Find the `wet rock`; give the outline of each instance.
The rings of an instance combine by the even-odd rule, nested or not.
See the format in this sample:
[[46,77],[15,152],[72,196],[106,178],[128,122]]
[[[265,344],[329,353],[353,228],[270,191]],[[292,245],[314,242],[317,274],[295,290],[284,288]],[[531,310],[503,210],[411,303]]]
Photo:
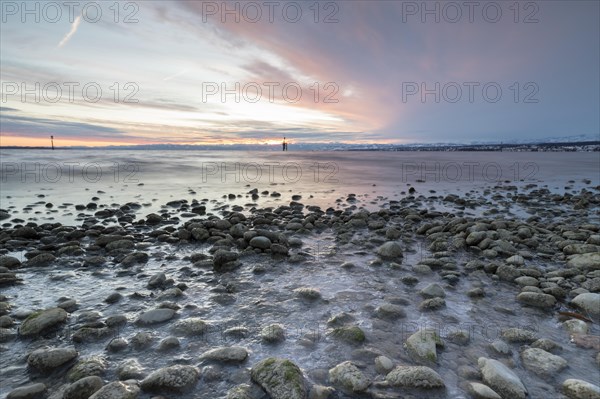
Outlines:
[[600,270],[600,252],[593,252],[591,253],[586,253],[569,257],[567,264],[568,267],[580,269],[586,271]]
[[114,292],[110,294],[109,295],[104,301],[106,303],[111,304],[115,303],[119,301],[123,298],[122,294],[121,294],[117,292]]
[[106,258],[102,256],[90,256],[85,259],[84,264],[85,267],[97,267],[102,265],[106,263]]
[[21,266],[21,262],[16,258],[11,256],[3,255],[4,256],[0,256],[0,265],[1,267],[5,267],[8,269],[16,269],[20,267]]
[[271,343],[277,343],[283,341],[285,338],[285,334],[283,326],[280,324],[272,324],[264,327],[261,331],[261,339],[266,342]]
[[72,337],[72,341],[79,343],[84,343],[95,342],[103,339],[107,337],[111,334],[111,330],[106,327],[97,328],[87,327],[82,327],[75,332]]
[[381,258],[398,260],[403,257],[403,251],[401,246],[398,242],[392,241],[388,241],[382,245],[377,249],[377,253]]
[[67,348],[60,348],[38,349],[34,351],[28,356],[27,361],[29,366],[43,373],[51,372],[56,368],[76,358],[78,354],[74,347],[69,347]]
[[132,344],[134,348],[139,350],[144,349],[150,346],[153,342],[154,338],[151,333],[147,332],[137,332],[131,339],[131,344]]
[[506,260],[506,262],[507,264],[517,266],[524,266],[525,264],[525,259],[520,255],[514,255],[510,257]]
[[498,354],[503,355],[509,355],[511,354],[511,350],[507,343],[503,341],[499,340],[494,340],[490,345],[491,349]]
[[277,358],[267,358],[253,366],[251,370],[251,379],[265,390],[271,399],[307,399],[307,391],[304,380],[304,377],[299,367],[289,360]]
[[377,308],[375,312],[378,318],[391,320],[395,320],[406,317],[406,313],[403,307],[394,304],[388,303],[384,303]]
[[511,265],[500,265],[497,269],[495,273],[501,280],[511,282],[513,281],[520,276],[521,276],[521,272],[513,266]]
[[154,309],[147,311],[140,315],[135,324],[142,325],[148,325],[161,323],[167,321],[171,319],[175,316],[176,312],[174,310],[165,308],[161,308],[157,309]]
[[79,360],[69,371],[67,375],[68,381],[74,382],[86,377],[93,376],[99,376],[103,375],[107,368],[107,364],[104,358],[97,356],[92,356],[87,358]]
[[255,399],[255,396],[253,394],[251,385],[246,384],[242,384],[230,389],[227,393],[226,399]]
[[321,294],[319,290],[314,288],[308,287],[303,287],[295,289],[292,291],[298,296],[305,299],[312,300],[316,300],[321,298]]
[[119,381],[112,382],[104,386],[99,390],[87,399],[136,399],[139,395],[140,389],[136,381],[129,380],[131,381],[117,382]]
[[567,367],[567,361],[561,357],[549,353],[539,348],[530,348],[525,350],[521,354],[521,356],[524,366],[536,374],[544,376],[553,377],[565,368]]
[[35,229],[29,226],[23,226],[18,228],[13,231],[12,236],[18,238],[32,239],[36,239],[39,238],[39,234],[37,233]]
[[528,394],[527,390],[517,375],[502,363],[496,360],[482,357],[478,359],[478,365],[482,373],[483,381],[504,398],[512,398],[525,399]]
[[31,267],[36,267],[47,266],[49,265],[56,260],[56,257],[50,253],[46,252],[43,252],[32,258],[28,260],[25,264],[26,266]]
[[468,382],[468,391],[471,396],[475,399],[503,399],[496,392],[486,385],[480,383],[472,382]]
[[143,379],[144,375],[144,370],[143,368],[136,359],[127,359],[120,363],[116,370],[119,380],[123,380],[136,379],[136,380]]
[[272,243],[270,239],[266,237],[262,236],[256,236],[250,240],[249,245],[253,247],[254,248],[258,248],[264,250],[268,249],[271,247]]
[[573,299],[571,303],[582,310],[588,315],[592,318],[596,319],[600,319],[600,294],[596,293],[583,293],[578,295]]
[[437,297],[441,298],[445,298],[446,294],[442,287],[439,284],[433,283],[425,287],[419,291],[420,295],[421,295],[427,298],[433,298]]
[[582,380],[576,379],[568,379],[563,382],[562,387],[563,392],[568,398],[573,399],[600,399],[600,386]]
[[19,329],[19,334],[25,336],[33,336],[47,331],[55,327],[66,320],[68,316],[67,312],[61,308],[53,308],[31,314],[21,325]]
[[466,239],[466,244],[470,246],[474,246],[477,245],[486,238],[487,234],[485,231],[474,231],[469,234]]
[[530,345],[533,347],[542,349],[548,352],[550,352],[561,349],[563,348],[557,343],[549,339],[542,338],[537,340]]
[[434,330],[426,330],[421,330],[413,334],[406,340],[405,345],[407,350],[410,355],[417,363],[426,364],[436,363],[437,359],[436,347],[443,347],[443,344],[440,338],[435,332]]
[[517,295],[517,300],[522,303],[529,306],[547,309],[550,310],[556,303],[556,299],[554,296],[546,294],[533,292],[522,292]]
[[128,347],[128,343],[126,339],[122,338],[113,338],[108,344],[106,348],[109,352],[119,352],[126,349]]
[[506,341],[510,343],[532,343],[538,339],[537,335],[533,332],[525,329],[515,328],[509,328],[501,331],[501,337]]
[[386,381],[391,385],[395,387],[416,388],[444,388],[445,385],[441,377],[435,371],[428,367],[422,366],[398,366],[386,375]]
[[15,389],[10,392],[6,397],[6,399],[33,399],[44,398],[46,395],[47,389],[45,384],[41,383],[33,383]]
[[149,255],[147,253],[143,252],[134,252],[130,254],[129,254],[121,261],[121,265],[124,267],[130,267],[136,264],[143,264],[147,263],[149,259]]
[[247,349],[242,347],[236,346],[230,347],[219,347],[215,348],[203,353],[200,357],[201,360],[208,360],[222,362],[226,362],[237,363],[242,362],[248,357],[248,353]]
[[199,370],[195,367],[187,365],[174,365],[157,370],[153,372],[147,377],[141,381],[140,386],[145,391],[155,392],[166,391],[185,392],[191,390],[196,384],[199,378],[200,374]]
[[365,335],[363,331],[360,327],[356,326],[343,326],[333,329],[332,336],[348,343],[354,344],[363,343],[366,339]]
[[157,350],[160,351],[164,352],[172,350],[180,347],[180,342],[178,338],[177,337],[169,336],[171,337],[167,337],[160,341]]
[[442,308],[446,306],[446,301],[442,298],[437,297],[435,298],[427,299],[421,302],[419,306],[419,310],[424,311],[429,311],[436,310]]
[[394,367],[392,360],[385,356],[379,356],[375,358],[375,368],[378,373],[383,374],[385,375],[391,371]]
[[171,330],[175,333],[187,336],[198,336],[204,334],[207,330],[209,326],[203,319],[193,317],[177,321],[173,326]]
[[87,399],[101,388],[104,384],[103,380],[99,377],[95,376],[92,376],[83,378],[68,386],[63,395],[63,399]]
[[287,256],[289,252],[288,248],[283,245],[276,243],[275,243],[270,246],[271,253],[274,254],[283,255]]
[[527,286],[531,286],[535,287],[539,286],[539,282],[536,278],[528,276],[523,276],[519,277],[514,280],[518,285],[523,287]]
[[235,252],[220,249],[215,252],[213,259],[213,266],[215,271],[225,270],[229,268],[234,266],[234,263],[239,259],[239,254]]
[[167,279],[165,273],[160,272],[152,276],[147,284],[148,288],[153,288],[164,287],[166,283]]
[[332,384],[339,387],[346,392],[353,393],[364,392],[370,384],[369,380],[355,365],[348,361],[341,363],[329,370],[329,379]]
[[564,322],[563,325],[567,331],[571,334],[587,334],[588,332],[588,326],[585,321],[575,319],[571,319]]

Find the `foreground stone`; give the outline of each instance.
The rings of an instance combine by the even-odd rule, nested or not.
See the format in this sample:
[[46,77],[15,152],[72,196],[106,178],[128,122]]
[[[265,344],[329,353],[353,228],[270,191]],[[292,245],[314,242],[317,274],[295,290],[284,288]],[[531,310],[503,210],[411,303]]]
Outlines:
[[141,388],[145,391],[169,391],[184,392],[192,389],[198,381],[200,374],[196,367],[185,365],[176,365],[173,366],[162,368],[153,372],[140,383]]
[[585,312],[591,317],[595,319],[600,319],[600,294],[594,293],[583,293],[578,295],[572,300],[572,304],[583,310]]
[[136,381],[132,380],[121,382],[113,382],[108,384],[104,386],[90,397],[88,399],[136,399],[140,393],[140,389]]
[[348,361],[346,361],[329,370],[329,378],[332,384],[340,387],[345,391],[350,393],[355,392],[364,392],[370,384],[370,382],[367,378],[355,365]]
[[46,389],[45,384],[41,383],[34,383],[36,384],[31,384],[21,387],[15,389],[9,393],[6,397],[6,399],[27,399],[40,398],[45,397]]
[[398,366],[386,375],[386,381],[391,385],[396,387],[417,388],[444,388],[445,384],[439,374],[429,367],[421,366]]
[[307,390],[304,381],[303,375],[299,367],[289,360],[278,358],[267,358],[253,366],[251,370],[251,379],[265,390],[272,399],[307,399]]
[[397,260],[403,258],[403,253],[402,248],[400,244],[394,241],[390,241],[385,243],[377,249],[377,253],[381,258],[388,259],[395,259]]
[[502,399],[500,395],[499,395],[493,390],[489,387],[485,385],[480,383],[470,382],[468,386],[468,391],[474,399]]
[[72,360],[78,356],[78,352],[72,347],[68,348],[61,348],[39,349],[35,350],[28,356],[27,361],[29,366],[41,372],[46,373],[52,372],[58,367]]
[[541,308],[550,310],[556,303],[556,300],[554,296],[542,293],[532,292],[523,292],[517,295],[517,300],[522,303],[529,306]]
[[51,308],[31,315],[23,322],[19,329],[20,336],[32,336],[37,335],[48,330],[65,321],[69,314],[62,308]]
[[95,376],[90,376],[81,379],[70,385],[65,391],[63,395],[63,399],[86,399],[101,389],[104,384],[103,380],[99,377]]
[[600,399],[600,387],[591,383],[582,380],[574,379],[568,379],[563,382],[562,387],[564,394],[568,397],[572,399]]
[[147,311],[140,315],[136,322],[137,324],[142,325],[148,325],[155,324],[167,321],[174,317],[175,311],[171,309],[165,309],[154,309]]
[[483,381],[504,398],[512,398],[525,399],[527,395],[527,391],[520,379],[516,374],[503,364],[497,360],[481,357],[478,361],[478,365],[482,373]]

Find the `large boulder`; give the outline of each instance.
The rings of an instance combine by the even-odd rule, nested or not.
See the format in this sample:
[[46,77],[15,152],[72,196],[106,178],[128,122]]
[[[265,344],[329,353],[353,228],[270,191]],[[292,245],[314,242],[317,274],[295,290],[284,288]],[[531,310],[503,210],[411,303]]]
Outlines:
[[267,358],[254,365],[251,370],[251,379],[265,390],[271,399],[307,399],[307,390],[302,372],[299,367],[289,360],[278,358]]

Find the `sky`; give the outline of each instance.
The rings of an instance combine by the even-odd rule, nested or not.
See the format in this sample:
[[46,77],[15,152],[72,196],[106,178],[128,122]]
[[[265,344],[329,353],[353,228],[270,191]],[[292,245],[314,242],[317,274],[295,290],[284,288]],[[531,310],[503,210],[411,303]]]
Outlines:
[[47,146],[51,135],[57,145],[208,144],[277,144],[285,136],[289,142],[399,143],[490,142],[582,135],[600,138],[600,2],[596,1],[319,1],[27,1],[0,1],[0,145]]

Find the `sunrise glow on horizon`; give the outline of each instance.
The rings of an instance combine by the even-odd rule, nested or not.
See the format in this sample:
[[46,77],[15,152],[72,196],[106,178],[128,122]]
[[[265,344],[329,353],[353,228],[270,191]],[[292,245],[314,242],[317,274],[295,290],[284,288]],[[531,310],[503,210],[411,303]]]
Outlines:
[[441,2],[430,2],[433,13],[408,7],[418,2],[278,2],[274,10],[261,2],[152,1],[101,3],[82,2],[73,7],[61,2],[33,2],[29,13],[17,2],[2,2],[0,146],[48,146],[51,134],[60,147],[153,144],[255,144],[278,145],[284,136],[292,143],[414,143],[483,141],[599,134],[599,35],[597,2],[540,2],[534,11],[523,4],[516,10],[501,2],[493,3],[501,12],[496,19],[485,5],[473,10],[450,10]]

